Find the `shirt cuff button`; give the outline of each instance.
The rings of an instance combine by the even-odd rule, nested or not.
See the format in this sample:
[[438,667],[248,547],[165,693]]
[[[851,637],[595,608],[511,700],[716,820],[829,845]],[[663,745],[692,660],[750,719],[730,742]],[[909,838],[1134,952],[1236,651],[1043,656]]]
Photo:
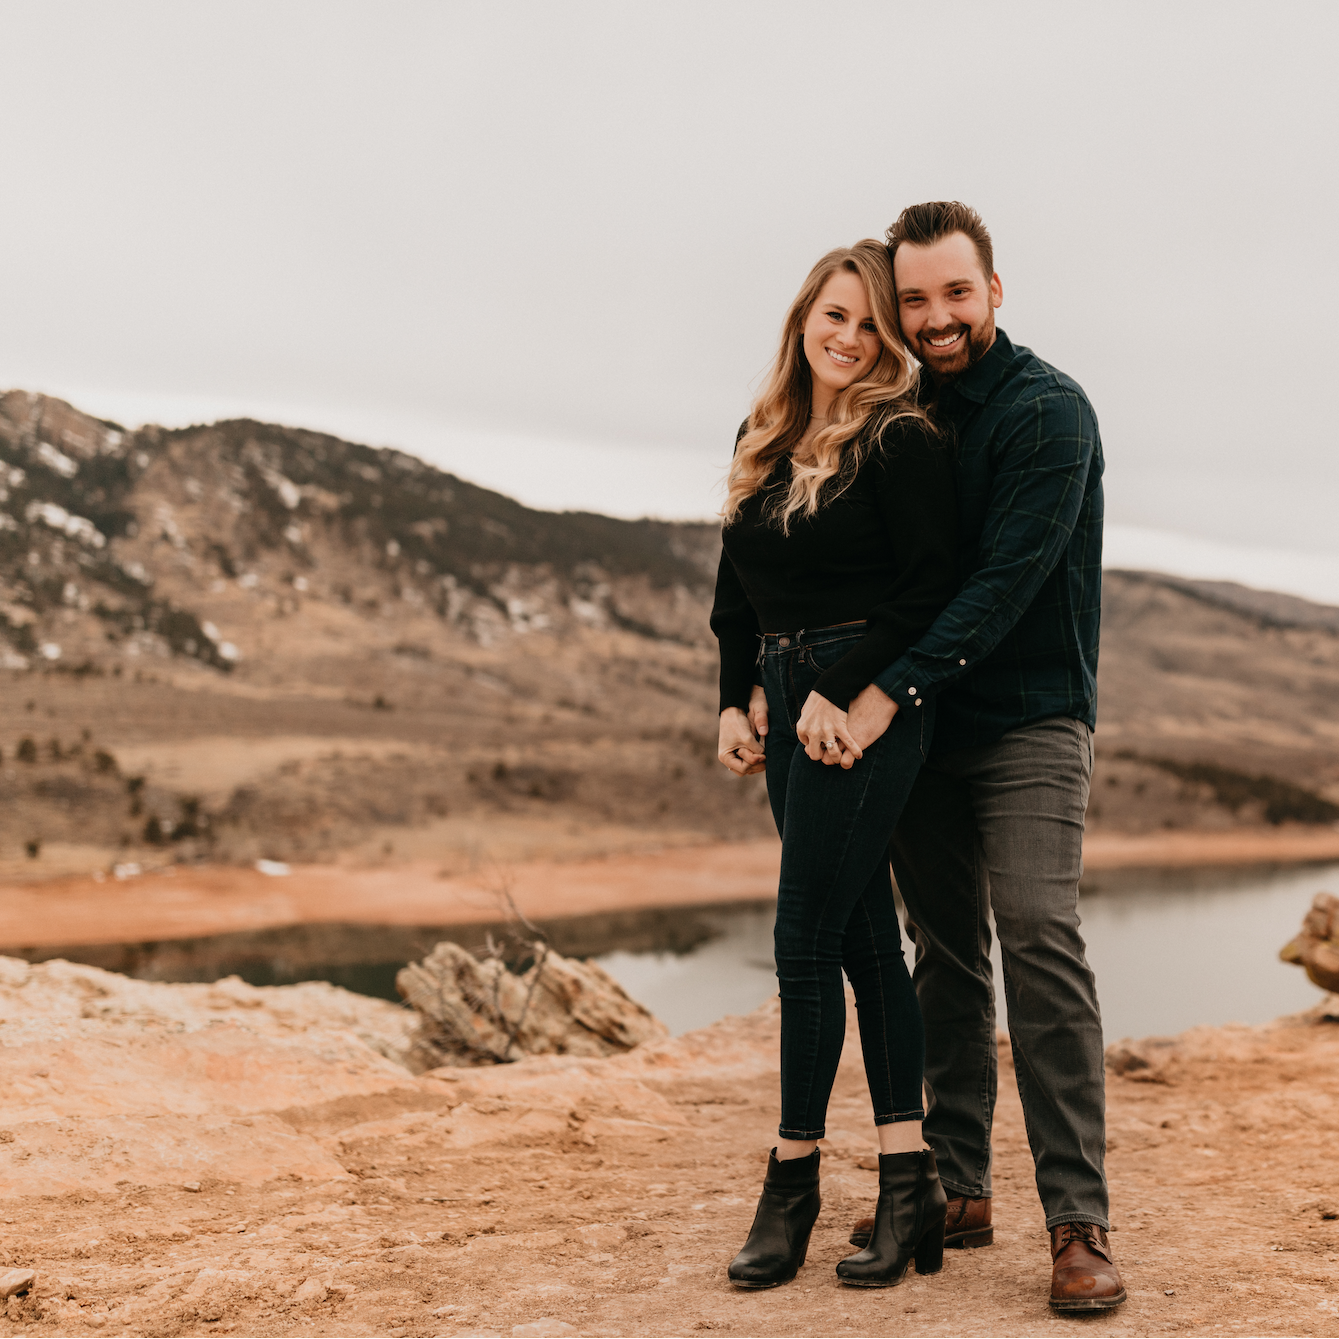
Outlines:
[[967,663],[965,658],[959,660],[959,665],[964,667]]
[[919,707],[922,703],[922,699],[918,697],[915,701],[915,705]]
[[914,687],[910,687],[908,690],[909,695],[914,696],[917,691]]

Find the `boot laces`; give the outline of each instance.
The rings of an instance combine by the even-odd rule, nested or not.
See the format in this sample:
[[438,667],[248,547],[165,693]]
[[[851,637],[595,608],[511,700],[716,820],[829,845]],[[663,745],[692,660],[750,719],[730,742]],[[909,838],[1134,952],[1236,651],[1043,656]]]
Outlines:
[[1070,1222],[1059,1225],[1055,1255],[1058,1255],[1073,1242],[1078,1241],[1105,1258],[1107,1254],[1101,1242],[1096,1225],[1084,1222]]

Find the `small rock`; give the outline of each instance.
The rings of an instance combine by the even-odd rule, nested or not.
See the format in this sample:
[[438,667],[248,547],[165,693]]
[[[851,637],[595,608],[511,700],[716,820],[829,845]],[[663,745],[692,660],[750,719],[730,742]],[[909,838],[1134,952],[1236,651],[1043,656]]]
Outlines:
[[1164,1295],[1169,1297],[1175,1295],[1175,1289],[1164,1289]]
[[199,1181],[189,1181],[182,1184],[182,1189],[188,1192],[195,1193],[199,1193],[203,1187]]
[[223,1318],[224,1308],[220,1301],[214,1300],[202,1305],[199,1312],[200,1318],[208,1322],[215,1322]]
[[314,1277],[309,1278],[300,1285],[294,1294],[294,1300],[301,1304],[315,1303],[325,1300],[328,1291],[326,1285]]
[[1283,961],[1303,966],[1309,979],[1324,991],[1339,992],[1339,898],[1323,892],[1316,894],[1311,908],[1304,918],[1301,933],[1280,951],[1279,956]]
[[37,1277],[36,1272],[31,1269],[14,1269],[0,1271],[0,1299],[7,1299],[17,1294],[28,1291],[34,1287]]

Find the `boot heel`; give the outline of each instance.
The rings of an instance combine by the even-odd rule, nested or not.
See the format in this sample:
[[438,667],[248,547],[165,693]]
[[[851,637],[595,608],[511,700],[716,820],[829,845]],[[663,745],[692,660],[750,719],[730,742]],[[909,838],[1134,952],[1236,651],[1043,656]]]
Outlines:
[[922,1236],[915,1249],[915,1268],[917,1273],[922,1275],[937,1273],[942,1269],[944,1245],[944,1224],[942,1220]]

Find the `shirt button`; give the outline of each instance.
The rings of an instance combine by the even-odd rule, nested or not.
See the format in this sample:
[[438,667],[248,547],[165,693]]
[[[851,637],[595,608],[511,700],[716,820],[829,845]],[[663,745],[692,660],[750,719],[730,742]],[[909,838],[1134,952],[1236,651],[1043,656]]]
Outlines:
[[959,659],[959,666],[965,666],[967,663],[966,659]]
[[914,687],[910,687],[908,690],[909,695],[914,696],[917,691]]
[[779,645],[783,647],[789,646],[790,642],[790,638],[784,636],[779,638]]
[[917,698],[914,704],[918,706],[922,705],[922,698]]

